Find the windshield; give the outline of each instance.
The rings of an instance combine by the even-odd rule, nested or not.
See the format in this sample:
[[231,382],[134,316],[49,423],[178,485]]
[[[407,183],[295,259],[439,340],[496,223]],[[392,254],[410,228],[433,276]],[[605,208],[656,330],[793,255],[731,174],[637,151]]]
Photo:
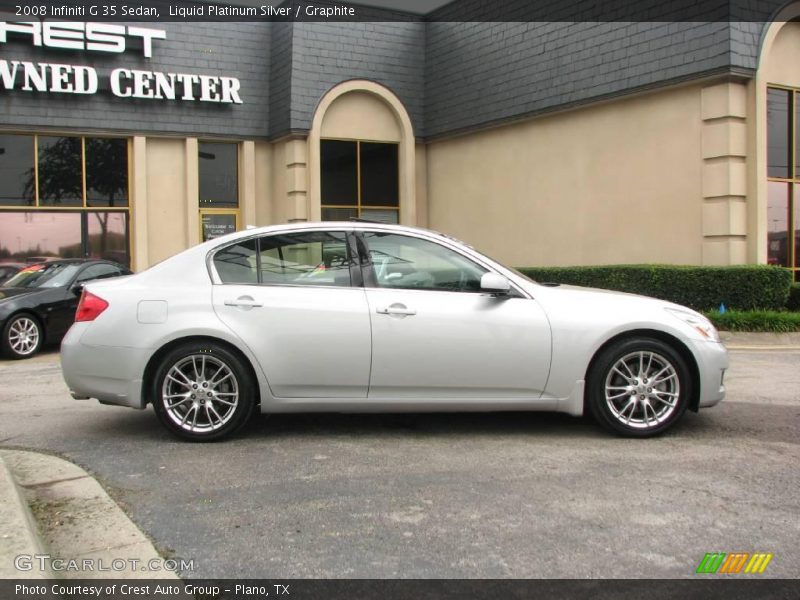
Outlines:
[[4,283],[1,287],[42,288],[49,288],[66,286],[80,268],[81,264],[67,263],[48,263],[44,264],[39,264],[24,268],[13,277]]

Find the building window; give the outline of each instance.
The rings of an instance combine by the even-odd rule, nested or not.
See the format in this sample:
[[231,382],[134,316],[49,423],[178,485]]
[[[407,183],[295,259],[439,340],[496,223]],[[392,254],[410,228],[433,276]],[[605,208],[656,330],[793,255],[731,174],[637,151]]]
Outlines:
[[127,267],[130,263],[128,171],[128,140],[120,138],[2,134],[0,138],[0,258],[21,260],[42,257],[89,257],[113,260]]
[[239,225],[238,162],[238,144],[223,142],[198,142],[199,174],[199,195],[201,240],[206,241],[237,230]]
[[360,141],[332,140],[320,140],[322,220],[347,220],[354,217],[390,223],[399,223],[399,187],[398,144]]
[[767,219],[768,239],[767,258],[769,264],[787,267],[794,270],[796,280],[800,271],[800,138],[798,134],[798,122],[800,122],[800,90],[787,88],[769,87],[767,93],[767,142],[768,146],[767,157],[768,192]]

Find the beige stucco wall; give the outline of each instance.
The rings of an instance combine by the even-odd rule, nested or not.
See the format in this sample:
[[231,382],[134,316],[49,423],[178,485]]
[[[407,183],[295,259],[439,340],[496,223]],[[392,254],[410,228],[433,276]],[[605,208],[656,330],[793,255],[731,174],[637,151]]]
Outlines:
[[186,171],[185,140],[172,139],[148,138],[146,143],[147,169],[147,236],[149,264],[153,264],[186,248],[188,244],[185,227],[180,226],[187,222],[185,169]]
[[256,225],[261,226],[272,223],[272,191],[271,187],[272,181],[271,173],[273,148],[272,150],[272,144],[265,142],[255,142],[255,171],[254,175],[255,183],[255,211]]
[[416,190],[416,225],[420,227],[428,227],[428,200],[427,153],[427,146],[422,143],[418,143],[415,148],[416,180],[415,184]]
[[[131,144],[130,160],[132,235],[132,265],[135,270],[142,270],[172,255],[200,242],[200,225],[198,195],[198,140],[194,138],[178,138],[134,137]],[[276,213],[280,216],[281,206],[273,200],[281,190],[276,188],[273,176],[274,144],[244,140],[238,143],[239,228],[286,221],[276,220]]]
[[401,142],[402,134],[399,123],[385,102],[372,93],[357,91],[352,91],[338,97],[329,107],[325,113],[321,128],[321,138],[355,139],[392,142]]
[[512,265],[565,265],[652,262],[698,264],[702,261],[702,227],[701,86],[697,85],[639,96],[428,144],[427,152],[428,219],[431,228],[452,234]]
[[[773,83],[796,87],[800,87],[800,62],[798,58],[800,54],[800,22],[790,22],[786,23],[776,23],[771,26],[777,30],[774,40],[770,46],[764,48],[765,53],[762,59],[760,67],[762,77],[766,83]],[[800,6],[795,10],[800,14]]]

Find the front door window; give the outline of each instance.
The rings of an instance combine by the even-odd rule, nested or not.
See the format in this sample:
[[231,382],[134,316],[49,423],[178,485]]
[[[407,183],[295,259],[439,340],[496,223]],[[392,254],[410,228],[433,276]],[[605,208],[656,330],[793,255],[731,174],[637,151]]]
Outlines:
[[374,274],[374,286],[384,288],[421,289],[456,292],[481,292],[481,277],[487,270],[455,251],[430,241],[409,236],[378,232],[364,233],[364,238],[367,243]]

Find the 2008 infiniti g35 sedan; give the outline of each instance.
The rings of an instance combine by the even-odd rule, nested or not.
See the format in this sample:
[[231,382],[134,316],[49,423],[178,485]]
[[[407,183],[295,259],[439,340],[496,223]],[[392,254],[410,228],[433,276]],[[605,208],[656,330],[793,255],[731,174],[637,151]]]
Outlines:
[[62,343],[62,370],[73,397],[142,409],[151,404],[165,428],[186,439],[204,441],[228,435],[244,424],[255,410],[267,413],[316,411],[351,412],[543,410],[580,415],[587,411],[602,425],[619,434],[636,437],[657,435],[677,423],[687,410],[713,406],[724,398],[723,374],[728,365],[727,353],[710,321],[690,309],[651,298],[582,288],[538,284],[447,236],[421,229],[361,222],[328,222],[275,226],[238,232],[203,243],[133,276],[89,284],[82,295],[75,322]]

